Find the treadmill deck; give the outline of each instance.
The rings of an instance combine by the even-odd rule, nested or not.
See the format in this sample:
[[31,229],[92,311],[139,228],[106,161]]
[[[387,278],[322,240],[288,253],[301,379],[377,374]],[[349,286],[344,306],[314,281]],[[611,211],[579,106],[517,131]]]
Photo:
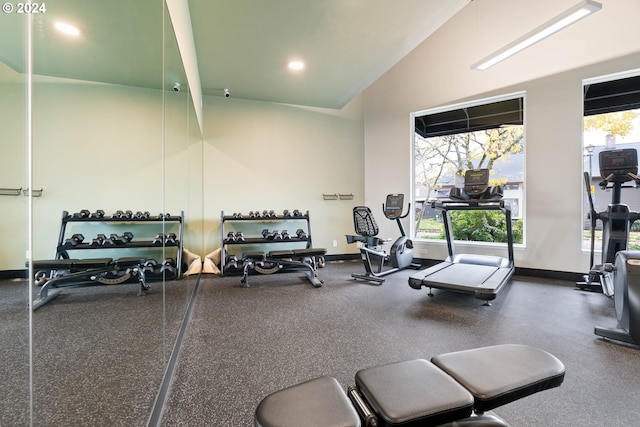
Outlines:
[[452,262],[446,261],[413,274],[409,279],[409,285],[415,289],[419,289],[423,286],[431,288],[450,290],[467,293],[473,293],[477,298],[489,301],[495,299],[497,294],[510,279],[514,270],[512,266],[504,267],[493,265],[484,265],[476,263]]

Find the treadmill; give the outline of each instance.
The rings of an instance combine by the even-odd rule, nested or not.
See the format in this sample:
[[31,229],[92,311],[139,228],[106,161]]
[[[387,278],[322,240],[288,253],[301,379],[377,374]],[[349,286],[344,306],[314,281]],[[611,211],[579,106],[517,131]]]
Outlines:
[[[489,301],[494,300],[499,292],[510,281],[515,269],[514,264],[513,241],[511,218],[511,212],[502,199],[502,186],[488,186],[489,176],[489,169],[466,170],[464,188],[452,188],[448,199],[433,201],[430,205],[442,213],[449,255],[443,262],[411,275],[409,279],[409,285],[413,288],[419,290],[422,286],[430,288],[429,296],[433,296],[431,289],[441,289],[473,294],[477,298],[485,301],[485,305],[490,305]],[[508,257],[471,254],[456,254],[454,248],[454,238],[451,225],[450,212],[462,210],[499,210],[506,216],[506,224]]]

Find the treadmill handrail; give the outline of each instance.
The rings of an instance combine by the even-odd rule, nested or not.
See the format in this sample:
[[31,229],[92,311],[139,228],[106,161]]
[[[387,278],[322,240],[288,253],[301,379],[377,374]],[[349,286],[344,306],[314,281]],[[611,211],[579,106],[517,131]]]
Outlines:
[[452,210],[496,210],[509,209],[505,205],[504,200],[484,200],[478,199],[462,200],[449,199],[445,200],[436,200],[431,203],[433,209]]

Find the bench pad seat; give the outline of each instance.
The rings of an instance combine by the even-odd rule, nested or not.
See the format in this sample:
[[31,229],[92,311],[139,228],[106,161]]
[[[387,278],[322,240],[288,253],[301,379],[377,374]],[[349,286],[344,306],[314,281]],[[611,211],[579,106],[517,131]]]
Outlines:
[[115,264],[119,267],[130,267],[142,265],[146,262],[147,258],[133,257],[123,257],[115,260]]
[[512,344],[505,344],[449,353],[433,357],[431,361],[441,369],[450,375],[473,395],[475,400],[474,409],[479,412],[484,412],[527,396],[547,389],[559,386],[564,381],[565,367],[561,361],[546,351],[524,345]]
[[299,427],[303,426],[324,427],[360,427],[361,423],[358,414],[336,379],[328,376],[324,376],[277,391],[265,397],[257,407],[254,418],[254,427]]
[[[97,258],[95,259],[69,259],[47,260],[33,260],[33,268],[37,270],[39,269],[52,270],[61,270],[84,269],[104,268],[113,263],[113,258]],[[26,267],[30,266],[27,260]]]
[[326,253],[326,249],[322,248],[309,248],[305,249],[283,250],[270,251],[267,256],[267,258],[283,259],[296,258],[318,256],[324,256]]
[[473,408],[473,396],[463,387],[429,361],[422,358],[359,370],[355,375],[356,386],[373,411],[377,415],[382,426],[410,426],[437,425],[461,419],[471,415]]

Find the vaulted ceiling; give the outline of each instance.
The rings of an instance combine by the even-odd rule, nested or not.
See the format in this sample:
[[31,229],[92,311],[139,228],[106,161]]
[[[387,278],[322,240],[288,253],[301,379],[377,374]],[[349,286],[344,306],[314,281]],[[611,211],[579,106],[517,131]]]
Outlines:
[[[341,108],[388,70],[467,4],[471,0],[407,0],[399,1],[377,0],[188,0],[201,85],[203,94],[222,96],[225,88],[236,98],[331,108]],[[107,1],[58,0],[46,3],[46,11],[32,15],[33,53],[33,72],[38,76],[151,88],[171,88],[176,81],[186,84],[173,34],[162,0],[111,0]],[[0,14],[0,60],[14,72],[25,73],[27,15],[14,12]],[[52,26],[59,20],[78,26],[82,34],[74,38],[62,37]],[[306,68],[297,72],[288,71],[287,62],[293,59],[303,60]],[[8,69],[0,66],[0,79],[7,78]]]

